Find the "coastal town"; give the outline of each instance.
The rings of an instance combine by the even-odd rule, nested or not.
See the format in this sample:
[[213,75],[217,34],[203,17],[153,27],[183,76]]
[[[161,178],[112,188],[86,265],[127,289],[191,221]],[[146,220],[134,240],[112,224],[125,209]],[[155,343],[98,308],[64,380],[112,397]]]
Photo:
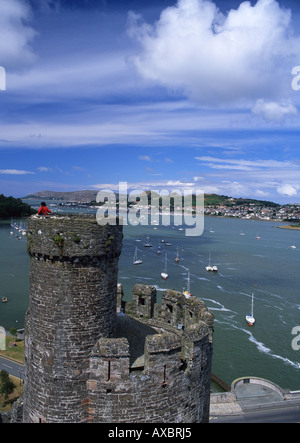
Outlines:
[[272,220],[275,221],[300,222],[300,204],[288,205],[283,205],[265,206],[262,204],[249,203],[240,205],[235,204],[228,206],[224,204],[205,206],[204,211],[205,215],[214,216],[233,217],[247,219],[255,219],[268,221]]
[[[184,206],[184,212],[192,214],[203,213],[208,216],[228,217],[269,221],[281,221],[295,223],[300,223],[300,203],[280,205],[280,204],[268,201],[242,198],[236,198],[214,194],[204,194],[204,208],[198,206],[194,195],[192,200],[182,201],[182,207],[180,201],[177,196],[170,194],[163,199],[160,194],[159,199],[154,200],[154,194],[147,190],[148,202],[140,200],[138,195],[132,202],[128,197],[128,206],[136,210],[147,211],[151,214],[169,212],[178,213]],[[96,193],[89,191],[57,193],[48,191],[28,196],[24,200],[35,198],[47,198],[51,207],[57,206],[62,210],[68,207],[87,207],[96,209],[100,206],[96,201]],[[116,197],[112,203],[112,205],[118,205],[119,197],[116,192]],[[107,209],[111,208],[111,205],[106,204]],[[152,204],[155,200],[156,205]],[[179,200],[180,205],[177,204]]]

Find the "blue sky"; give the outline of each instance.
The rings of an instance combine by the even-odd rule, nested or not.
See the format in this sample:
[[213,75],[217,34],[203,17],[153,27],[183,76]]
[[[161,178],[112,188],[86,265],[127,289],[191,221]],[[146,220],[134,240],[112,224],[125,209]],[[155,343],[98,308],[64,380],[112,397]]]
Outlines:
[[128,189],[200,190],[237,197],[257,198],[282,203],[300,202],[300,90],[292,89],[292,69],[300,64],[300,2],[288,0],[230,1],[178,0],[125,1],[111,0],[0,0],[0,65],[6,70],[6,90],[0,91],[0,193],[18,197],[42,190],[69,191],[84,189],[117,189],[119,182],[128,182]]

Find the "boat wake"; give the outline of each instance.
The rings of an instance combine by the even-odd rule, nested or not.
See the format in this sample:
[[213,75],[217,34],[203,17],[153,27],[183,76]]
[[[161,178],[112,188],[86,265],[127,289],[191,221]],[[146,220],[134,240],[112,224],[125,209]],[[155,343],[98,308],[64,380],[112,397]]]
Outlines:
[[215,300],[206,298],[202,298],[202,300],[206,302],[206,301],[211,302],[217,305],[217,307],[207,306],[208,309],[212,311],[232,312],[234,313],[235,312],[227,308],[223,305]]
[[281,356],[272,352],[272,350],[266,346],[265,345],[265,344],[259,341],[255,338],[251,332],[245,329],[240,329],[244,332],[248,335],[249,335],[249,341],[255,344],[258,350],[259,351],[271,357],[282,361],[286,364],[291,366],[297,369],[300,369],[300,363],[291,361],[290,359]]

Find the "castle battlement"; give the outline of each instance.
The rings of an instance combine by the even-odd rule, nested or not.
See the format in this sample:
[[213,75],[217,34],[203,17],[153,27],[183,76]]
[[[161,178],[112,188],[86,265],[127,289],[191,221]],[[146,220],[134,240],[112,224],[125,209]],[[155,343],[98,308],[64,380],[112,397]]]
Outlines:
[[25,367],[24,422],[49,422],[136,423],[151,422],[178,423],[207,422],[209,413],[213,320],[213,316],[201,299],[171,290],[164,291],[161,303],[157,303],[156,288],[148,285],[134,285],[132,302],[124,301],[122,285],[117,284],[118,268],[118,258],[122,249],[122,226],[99,226],[94,217],[76,215],[44,218],[30,217],[28,224],[28,252],[31,260],[30,281],[30,306],[26,317],[25,334]]

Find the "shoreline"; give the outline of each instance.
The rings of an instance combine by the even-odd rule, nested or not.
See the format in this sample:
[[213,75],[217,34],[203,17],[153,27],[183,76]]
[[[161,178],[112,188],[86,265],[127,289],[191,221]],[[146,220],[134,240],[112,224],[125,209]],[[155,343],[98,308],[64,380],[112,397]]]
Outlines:
[[283,229],[300,231],[300,226],[287,225],[285,226],[277,226],[277,228]]

